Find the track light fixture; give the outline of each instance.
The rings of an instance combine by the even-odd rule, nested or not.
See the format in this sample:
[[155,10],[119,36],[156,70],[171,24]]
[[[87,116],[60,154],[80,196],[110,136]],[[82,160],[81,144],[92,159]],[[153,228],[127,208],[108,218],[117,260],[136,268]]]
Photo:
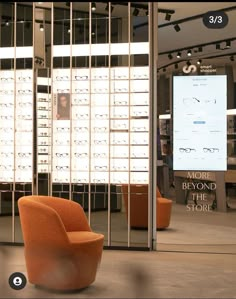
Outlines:
[[133,16],[138,16],[139,12],[139,9],[135,8],[133,12]]
[[178,32],[182,29],[180,27],[177,23],[174,27],[175,31]]
[[10,25],[9,20],[6,20],[5,25],[5,26],[9,26]]
[[177,58],[181,58],[181,52],[178,52],[177,54]]
[[216,45],[216,50],[220,50],[221,48],[219,43],[217,44]]
[[202,61],[200,58],[197,62],[198,65],[200,65]]
[[171,53],[167,55],[169,56],[168,57],[170,60],[174,58],[173,57]]
[[233,61],[234,61],[234,56],[232,56],[234,55],[230,56],[230,60]]
[[40,31],[44,31],[44,27],[43,24],[40,24],[40,28],[39,26]]
[[190,60],[189,62],[188,60],[186,64],[188,65],[186,66],[188,66],[192,65],[191,64]]
[[67,32],[70,33],[70,28],[69,29],[68,27]]
[[187,56],[191,56],[192,55],[192,51],[190,50],[188,50],[187,55]]
[[202,46],[201,46],[199,47],[198,48],[198,52],[202,52]]
[[94,2],[92,2],[91,9],[92,11],[96,11],[96,3]]
[[231,42],[232,41],[228,40],[226,42],[226,48],[231,48]]
[[170,13],[166,13],[165,20],[170,21],[172,16]]

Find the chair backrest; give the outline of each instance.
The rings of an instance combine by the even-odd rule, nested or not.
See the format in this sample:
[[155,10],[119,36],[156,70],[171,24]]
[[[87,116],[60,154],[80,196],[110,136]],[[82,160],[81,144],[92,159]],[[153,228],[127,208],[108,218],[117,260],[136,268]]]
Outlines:
[[64,249],[68,248],[69,244],[69,240],[66,232],[65,227],[57,212],[52,208],[44,204],[39,201],[33,200],[31,196],[21,197],[18,201],[18,205],[19,209],[20,219],[23,235],[24,242],[26,247],[31,246],[35,247],[39,246],[46,245],[51,248],[59,248]]

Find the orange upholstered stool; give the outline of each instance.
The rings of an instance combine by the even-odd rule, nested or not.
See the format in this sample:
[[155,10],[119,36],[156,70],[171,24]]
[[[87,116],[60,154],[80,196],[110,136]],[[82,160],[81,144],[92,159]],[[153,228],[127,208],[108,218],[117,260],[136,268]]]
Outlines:
[[[126,212],[126,216],[128,220],[128,212],[130,215],[130,226],[133,228],[148,228],[148,185],[139,185],[131,184],[129,188],[127,184],[124,185],[122,185],[122,193]],[[160,194],[159,190],[157,186],[156,203],[156,229],[162,229],[167,228],[170,224],[172,204],[172,200],[167,199],[162,197],[161,192]],[[130,211],[128,211],[128,198],[130,198]],[[130,192],[130,197],[128,193],[128,192]]]

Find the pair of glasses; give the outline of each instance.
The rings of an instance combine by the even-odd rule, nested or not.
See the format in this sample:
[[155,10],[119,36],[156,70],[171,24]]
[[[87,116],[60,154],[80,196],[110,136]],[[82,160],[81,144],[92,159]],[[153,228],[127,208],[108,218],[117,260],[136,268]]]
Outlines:
[[135,79],[147,79],[149,76],[146,74],[134,74],[133,77]]
[[0,165],[0,170],[13,170],[13,166],[11,165]]
[[38,115],[38,118],[41,119],[47,119],[48,118],[47,115]]
[[128,79],[128,76],[126,75],[116,75],[115,74],[114,79]]
[[103,145],[107,144],[107,140],[94,140],[94,144],[103,144]]
[[86,183],[89,181],[86,179],[73,179],[73,182],[76,183]]
[[74,130],[77,132],[87,132],[88,131],[88,127],[74,127]]
[[47,152],[49,150],[45,148],[39,148],[38,152],[43,153]]
[[30,115],[18,115],[17,118],[23,120],[32,120],[32,116]]
[[126,124],[118,124],[113,128],[116,129],[128,129],[128,128]]
[[24,158],[22,157],[28,157],[32,156],[32,153],[19,152],[18,155],[18,157]]
[[68,140],[55,140],[55,143],[58,145],[67,145],[71,142]]
[[83,158],[88,157],[88,153],[74,153],[74,156],[78,158],[81,157]]
[[145,127],[132,127],[132,130],[136,132],[139,131],[147,131],[147,128]]
[[106,166],[94,166],[94,169],[97,170],[107,170],[108,167]]
[[0,103],[0,107],[11,107],[15,105],[12,103]]
[[27,89],[25,90],[18,90],[18,94],[31,94],[32,92],[32,90]]
[[80,93],[87,92],[90,90],[87,88],[81,88],[79,89],[78,87],[76,90],[75,88],[75,93]]
[[148,144],[148,141],[146,140],[132,140],[131,143],[134,144]]
[[113,166],[113,170],[127,170],[127,167],[125,166]]
[[95,153],[92,155],[96,158],[106,158],[107,156],[107,154],[105,153]]
[[93,179],[93,182],[96,183],[105,183],[105,179]]
[[43,159],[39,160],[39,163],[44,163],[42,164],[48,163],[48,160],[41,160]]
[[107,88],[96,88],[92,91],[99,93],[103,93],[106,92],[104,93],[108,92],[108,89]]
[[113,144],[128,144],[127,140],[113,140]]
[[182,153],[189,153],[194,152],[197,150],[193,148],[179,148],[179,151]]
[[2,115],[0,115],[0,119],[3,119],[8,120],[13,119],[13,116],[9,115],[8,116]]
[[0,90],[0,94],[10,95],[14,93],[14,91],[12,90]]
[[2,157],[8,157],[13,156],[13,152],[6,152],[8,153],[5,152],[1,152],[0,155]]
[[57,89],[57,92],[60,93],[69,93],[70,91],[70,89]]
[[95,114],[95,118],[100,119],[107,119],[108,118],[108,114]]
[[23,170],[27,170],[32,168],[32,166],[30,165],[18,165],[18,169]]
[[90,101],[86,98],[80,98],[82,99],[77,98],[79,99],[74,99],[74,105],[79,104],[88,104],[89,102]]
[[148,111],[133,111],[133,115],[136,116],[140,116],[144,115],[147,116],[148,115]]
[[128,105],[128,102],[126,101],[120,101],[122,100],[118,101],[119,100],[115,101],[114,100],[114,105]]
[[69,76],[56,76],[56,80],[58,81],[69,80]]
[[67,153],[56,153],[55,155],[58,157],[67,157],[70,155]]
[[96,75],[92,78],[95,79],[108,79],[108,76],[106,75]]
[[147,154],[145,153],[132,153],[132,157],[147,157]]
[[48,145],[47,141],[42,141],[38,144],[41,145]]
[[128,92],[128,89],[126,88],[116,88],[115,87],[114,92]]
[[70,128],[66,127],[58,127],[55,129],[59,132],[69,132],[70,130]]
[[0,143],[4,145],[12,145],[13,144],[13,140],[0,140]]
[[20,102],[17,104],[21,107],[32,107],[32,102]]
[[75,114],[76,118],[83,119],[88,119],[89,115],[90,114],[76,114],[76,116]]
[[133,170],[143,170],[146,169],[144,170],[148,169],[148,167],[144,165],[143,166],[139,166],[135,165],[131,168],[133,168]]
[[45,123],[41,123],[40,122],[39,127],[45,128],[49,125]]
[[3,77],[1,78],[0,78],[2,82],[10,82],[14,81],[14,78],[10,77]]
[[21,133],[32,132],[32,129],[26,129],[28,128],[24,129],[18,128],[20,129],[16,129],[16,132]]
[[79,145],[83,145],[88,144],[88,140],[74,140],[74,144]]
[[128,115],[126,114],[115,114],[114,113],[113,118],[128,118]]
[[0,132],[8,133],[13,131],[13,128],[0,128]]
[[56,166],[56,169],[59,170],[69,170],[69,166]]
[[64,183],[62,182],[68,182],[70,181],[66,178],[61,179],[56,178],[55,177],[54,182]]
[[203,148],[203,151],[206,153],[212,153],[219,152],[219,148]]
[[81,76],[76,75],[75,78],[75,80],[88,80],[88,76],[87,75]]
[[48,107],[44,106],[38,106],[38,110],[41,110],[48,111]]
[[19,82],[20,81],[25,81],[23,82],[30,81],[32,80],[32,77],[28,76],[24,77],[18,77]]
[[108,128],[106,127],[94,127],[94,132],[104,132],[108,131]]

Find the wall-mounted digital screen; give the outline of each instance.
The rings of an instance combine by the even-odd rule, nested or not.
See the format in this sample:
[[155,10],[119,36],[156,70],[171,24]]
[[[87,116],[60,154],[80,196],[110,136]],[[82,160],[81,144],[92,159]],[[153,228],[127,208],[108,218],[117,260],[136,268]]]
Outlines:
[[173,79],[173,170],[223,171],[227,170],[227,118],[226,114],[227,104],[227,75],[213,75],[209,76],[174,76]]

